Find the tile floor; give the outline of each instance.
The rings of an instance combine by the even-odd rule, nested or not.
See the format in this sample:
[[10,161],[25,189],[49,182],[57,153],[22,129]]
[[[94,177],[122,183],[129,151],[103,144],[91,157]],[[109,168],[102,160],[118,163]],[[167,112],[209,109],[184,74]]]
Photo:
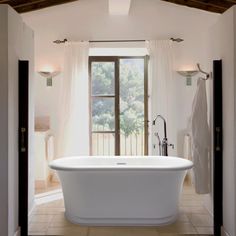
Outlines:
[[29,235],[47,235],[90,236],[161,236],[188,235],[213,235],[213,223],[212,218],[203,205],[203,197],[194,193],[193,188],[185,185],[184,188],[182,198],[180,205],[180,214],[177,222],[169,226],[155,227],[89,227],[74,225],[67,221],[64,217],[64,204],[62,199],[38,205],[33,211],[29,220]]

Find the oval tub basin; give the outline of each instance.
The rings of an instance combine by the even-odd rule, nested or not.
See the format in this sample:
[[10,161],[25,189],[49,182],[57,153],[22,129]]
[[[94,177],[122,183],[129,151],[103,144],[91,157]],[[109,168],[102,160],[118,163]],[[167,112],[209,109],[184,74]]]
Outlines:
[[193,164],[191,161],[176,157],[155,156],[139,157],[101,157],[87,156],[85,157],[67,157],[55,160],[50,163],[50,167],[57,171],[62,187],[65,205],[65,215],[68,220],[74,223],[86,225],[122,226],[131,225],[140,226],[147,225],[164,225],[173,223],[177,219],[178,213],[178,207],[183,185],[184,178],[188,169],[192,168]]

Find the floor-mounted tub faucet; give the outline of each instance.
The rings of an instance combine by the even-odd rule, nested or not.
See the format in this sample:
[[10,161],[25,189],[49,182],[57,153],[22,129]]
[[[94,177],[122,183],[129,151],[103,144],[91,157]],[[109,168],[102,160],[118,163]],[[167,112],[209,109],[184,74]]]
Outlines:
[[166,125],[166,121],[164,117],[160,115],[157,115],[155,119],[153,120],[152,125],[154,126],[156,124],[156,120],[159,118],[162,119],[164,126],[164,137],[162,141],[160,143],[160,138],[157,131],[155,134],[155,135],[158,139],[159,145],[159,149],[160,155],[164,156],[168,156],[168,146],[172,146],[170,147],[174,148],[174,145],[172,144],[168,144],[167,133]]
[[[161,144],[161,140],[159,135],[158,132],[155,132],[154,134],[157,138],[158,139],[159,153],[160,157],[162,155]],[[156,146],[154,143],[154,148],[156,148]]]

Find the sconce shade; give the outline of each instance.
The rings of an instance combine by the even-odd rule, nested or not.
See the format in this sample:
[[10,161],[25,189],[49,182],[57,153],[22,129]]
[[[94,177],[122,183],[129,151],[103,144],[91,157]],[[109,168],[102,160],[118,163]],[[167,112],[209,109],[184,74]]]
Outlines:
[[192,76],[194,76],[198,74],[200,72],[196,70],[190,70],[188,71],[177,71],[178,73],[184,77],[186,77],[186,85],[188,86],[192,85]]
[[46,82],[48,87],[51,87],[52,85],[52,78],[59,74],[61,72],[57,71],[52,72],[42,71],[37,72],[43,77],[46,78],[47,82]]
[[37,72],[42,76],[46,78],[52,78],[59,74],[61,72],[57,71],[52,72],[42,71]]
[[199,71],[193,70],[189,71],[177,71],[179,74],[185,77],[191,77],[196,75]]

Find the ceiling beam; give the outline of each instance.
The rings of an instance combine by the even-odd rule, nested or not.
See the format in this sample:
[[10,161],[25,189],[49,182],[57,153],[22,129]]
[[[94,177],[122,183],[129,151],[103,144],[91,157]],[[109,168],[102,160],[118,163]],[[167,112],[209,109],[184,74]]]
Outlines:
[[37,10],[61,4],[72,2],[78,0],[0,0],[0,4],[8,4],[14,8],[17,12],[22,13]]
[[168,2],[186,6],[208,11],[218,13],[222,13],[232,6],[233,5],[235,5],[232,2],[216,0],[161,0]]
[[191,0],[192,2],[201,3],[202,3],[207,6],[215,7],[220,8],[225,10],[230,8],[233,4],[234,6],[234,3],[228,1],[216,0]]

